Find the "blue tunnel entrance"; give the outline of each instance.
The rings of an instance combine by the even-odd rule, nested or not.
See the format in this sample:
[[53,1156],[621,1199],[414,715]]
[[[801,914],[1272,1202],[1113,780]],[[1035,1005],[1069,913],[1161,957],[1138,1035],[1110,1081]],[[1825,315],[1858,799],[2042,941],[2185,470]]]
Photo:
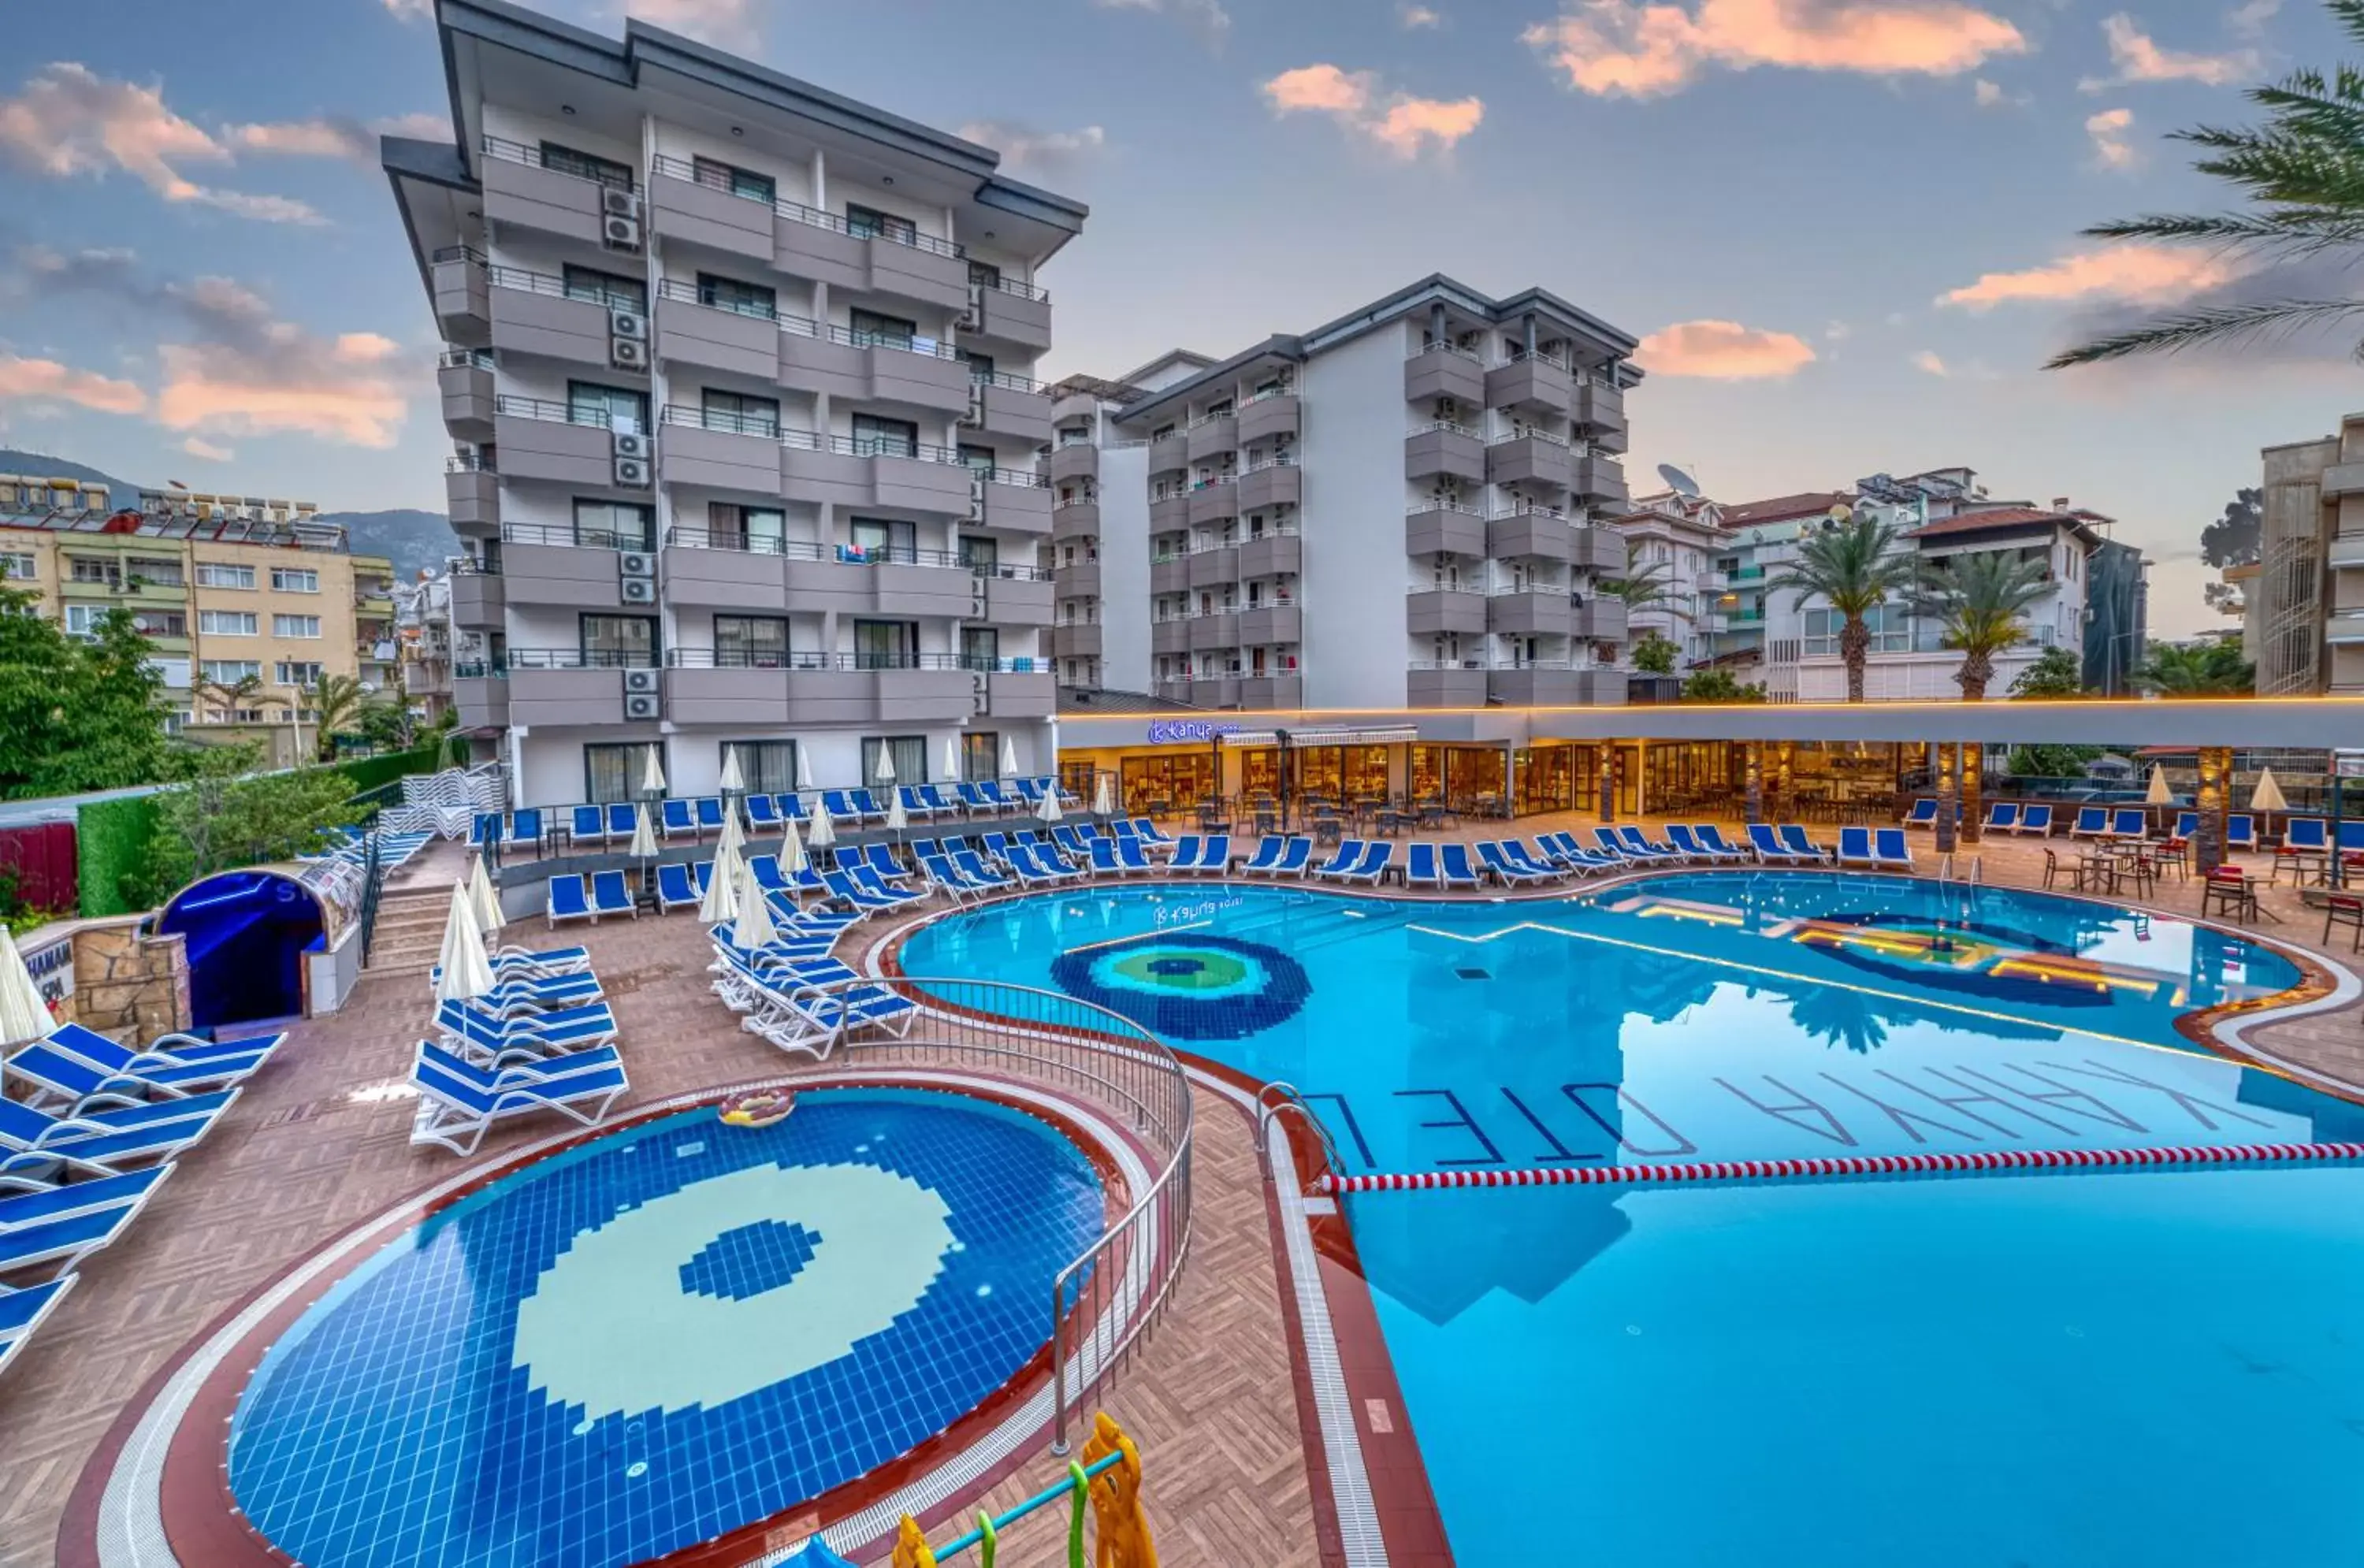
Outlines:
[[322,906],[316,893],[287,873],[259,868],[216,874],[188,886],[167,905],[157,921],[160,933],[184,935],[189,969],[193,1024],[200,1029],[249,1021],[299,1017],[306,1012],[305,956],[322,950],[326,938]]

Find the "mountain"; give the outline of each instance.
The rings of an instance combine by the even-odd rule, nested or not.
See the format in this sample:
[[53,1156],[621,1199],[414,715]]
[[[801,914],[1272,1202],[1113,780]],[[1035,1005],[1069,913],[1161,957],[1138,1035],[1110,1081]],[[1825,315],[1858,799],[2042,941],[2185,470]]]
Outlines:
[[108,485],[113,505],[136,505],[139,485],[79,463],[51,455],[12,449],[0,449],[0,472],[34,479],[70,478],[85,484],[97,483]]

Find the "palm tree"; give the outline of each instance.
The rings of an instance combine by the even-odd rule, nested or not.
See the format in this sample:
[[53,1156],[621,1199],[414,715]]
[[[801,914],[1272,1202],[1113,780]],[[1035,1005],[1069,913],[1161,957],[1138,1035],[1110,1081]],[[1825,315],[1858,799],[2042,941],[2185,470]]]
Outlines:
[[1801,538],[1796,559],[1781,567],[1767,583],[1767,593],[1794,592],[1801,606],[1809,596],[1820,596],[1844,619],[1838,646],[1846,669],[1848,702],[1865,701],[1865,668],[1870,638],[1864,617],[1871,609],[1886,602],[1890,592],[1904,589],[1912,579],[1912,555],[1895,549],[1900,530],[1864,510]]
[[2237,641],[2229,638],[2210,638],[2186,643],[2164,643],[2154,646],[2135,680],[2144,688],[2167,697],[2195,697],[2252,695],[2255,689],[2255,665],[2242,657]]
[[229,722],[238,712],[258,706],[266,699],[263,695],[263,683],[258,674],[250,674],[228,683],[200,678],[195,684],[196,695],[211,701],[217,713],[217,722]]
[[370,695],[357,677],[327,673],[317,685],[305,691],[305,705],[312,709],[317,730],[318,759],[322,762],[333,761],[336,754],[335,735],[338,731],[353,728]]
[[1628,563],[1622,577],[1601,579],[1600,591],[1624,603],[1630,617],[1634,612],[1657,608],[1674,618],[1690,619],[1690,608],[1683,604],[1667,579],[1673,570],[1672,562],[1641,562],[1637,549],[1628,545]]
[[[2195,128],[2174,136],[2207,150],[2192,166],[2246,193],[2250,209],[2214,215],[2147,215],[2088,228],[2092,238],[2206,245],[2234,256],[2277,262],[2330,259],[2352,265],[2364,256],[2364,70],[2342,64],[2328,80],[2320,70],[2299,70],[2277,84],[2251,88],[2247,98],[2265,111],[2266,124],[2253,128]],[[2169,313],[2144,326],[2103,335],[2054,357],[2051,369],[2328,325],[2364,312],[2364,299],[2272,300]],[[2351,39],[2364,45],[2364,0],[2327,0],[2327,8]]]
[[1994,673],[1994,657],[2026,639],[2023,611],[2050,590],[2046,562],[2006,550],[1979,550],[1962,553],[1926,572],[1912,592],[1913,613],[1938,620],[1943,628],[1942,645],[1965,655],[1955,677],[1966,701],[1982,701]]

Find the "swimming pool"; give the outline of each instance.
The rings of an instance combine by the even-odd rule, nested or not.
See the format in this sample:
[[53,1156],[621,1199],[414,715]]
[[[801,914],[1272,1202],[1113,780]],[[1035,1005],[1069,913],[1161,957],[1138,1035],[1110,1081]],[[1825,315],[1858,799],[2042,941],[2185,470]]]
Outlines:
[[265,1354],[238,1401],[228,1449],[229,1488],[251,1523],[284,1552],[316,1568],[422,1562],[462,1568],[534,1562],[627,1564],[703,1541],[813,1498],[913,1448],[998,1391],[1045,1343],[1048,1291],[1058,1271],[1103,1233],[1103,1191],[1085,1154],[1044,1122],[983,1099],[937,1092],[837,1087],[807,1092],[789,1118],[765,1129],[730,1128],[701,1108],[597,1138],[497,1180],[409,1229],[334,1285]]
[[[1464,1562],[1517,1562],[1543,1539],[1580,1542],[1584,1561],[1850,1564],[2352,1560],[2364,1540],[2337,1501],[2364,1429],[2364,1340],[2347,1320],[2344,1287],[2364,1284],[2364,1171],[2333,1167],[1746,1184],[1649,1191],[1571,1188],[1366,1195],[1347,1207],[1379,1321],[1451,1543]],[[2302,981],[2288,957],[2219,931],[2082,901],[1896,879],[1770,873],[1667,876],[1544,902],[1387,903],[1278,888],[1097,888],[956,914],[912,934],[898,956],[904,971],[1045,984],[1126,1012],[1188,1051],[1304,1090],[1355,1170],[1452,1170],[1829,1154],[2356,1139],[2364,1111],[2189,1046],[2174,1025],[2189,1010],[2272,995]],[[2225,1442],[2273,1432],[2271,1505],[2246,1487],[2167,1483],[2223,1472]]]

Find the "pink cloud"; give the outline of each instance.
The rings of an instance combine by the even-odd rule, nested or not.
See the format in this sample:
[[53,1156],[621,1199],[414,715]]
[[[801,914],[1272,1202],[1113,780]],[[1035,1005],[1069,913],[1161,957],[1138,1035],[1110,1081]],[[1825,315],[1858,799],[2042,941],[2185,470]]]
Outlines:
[[1790,376],[1818,357],[1810,344],[1794,334],[1752,328],[1729,320],[1703,319],[1670,325],[1641,339],[1634,359],[1653,374],[1720,380],[1779,379]]
[[2131,109],[2120,107],[2095,113],[2088,117],[2083,124],[2093,143],[2097,161],[2104,168],[2125,169],[2133,167],[2137,161],[2137,150],[2124,139],[2135,119]]
[[296,433],[343,444],[380,449],[394,446],[407,413],[407,401],[422,379],[394,341],[376,333],[349,333],[323,341],[290,323],[273,321],[253,340],[162,345],[158,350],[165,380],[155,408],[160,422],[170,428],[199,435],[247,436]]
[[1866,73],[1952,75],[1973,69],[1993,56],[2026,52],[2027,41],[2011,22],[1958,0],[1701,0],[1695,14],[1678,4],[1635,4],[1631,0],[1587,0],[1584,5],[1526,28],[1522,37],[1564,75],[1572,88],[1597,95],[1648,96],[1678,92],[1712,66],[1741,71],[1765,66]]
[[1935,303],[1981,310],[2007,302],[2050,302],[2100,297],[2124,302],[2154,305],[2170,303],[2219,286],[2240,275],[2240,266],[2210,252],[2130,242],[2068,255],[2045,265],[2012,272],[1987,272],[1975,282],[1939,295]]
[[1476,96],[1449,101],[1386,92],[1376,72],[1346,71],[1333,64],[1318,63],[1285,72],[1265,83],[1263,90],[1277,114],[1307,112],[1325,114],[1402,160],[1410,160],[1431,149],[1445,153],[1478,128],[1484,117],[1484,102]]
[[74,369],[54,361],[0,354],[0,398],[59,401],[100,412],[128,415],[142,413],[148,403],[146,393],[135,384]]
[[2218,55],[2183,53],[2161,49],[2127,13],[2121,12],[2105,18],[2102,25],[2117,74],[2109,78],[2090,78],[2080,83],[2086,92],[2097,92],[2121,83],[2184,81],[2217,85],[2255,78],[2262,68],[2255,50],[2242,50]]

